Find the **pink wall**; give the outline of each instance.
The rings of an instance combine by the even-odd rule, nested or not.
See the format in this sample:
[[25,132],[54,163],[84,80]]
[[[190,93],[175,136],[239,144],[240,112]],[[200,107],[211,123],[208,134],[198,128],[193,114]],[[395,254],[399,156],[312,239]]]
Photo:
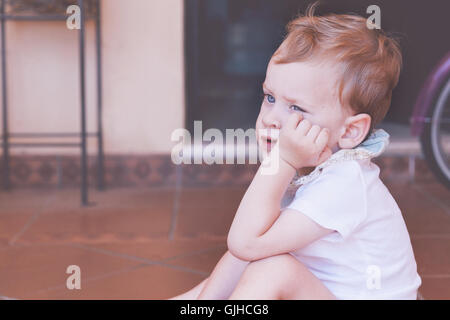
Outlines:
[[[135,0],[131,1],[113,0],[102,0],[102,22],[104,133],[105,153],[126,154],[169,153],[171,148],[170,136],[173,130],[184,125],[183,0]],[[78,36],[76,30],[68,30],[64,22],[27,22],[7,21],[8,95],[10,132],[74,132],[80,129],[79,100]],[[86,69],[88,130],[95,131],[96,119],[96,80],[94,24],[90,21],[87,25]],[[13,153],[77,153],[78,150],[13,149]],[[96,139],[89,139],[89,151],[95,153]],[[14,139],[18,142],[29,141]]]

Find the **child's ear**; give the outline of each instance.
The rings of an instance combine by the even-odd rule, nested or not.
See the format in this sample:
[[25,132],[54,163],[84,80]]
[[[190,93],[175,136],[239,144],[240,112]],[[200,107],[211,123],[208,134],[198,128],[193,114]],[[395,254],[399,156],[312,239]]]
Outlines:
[[367,114],[362,113],[352,116],[348,117],[345,122],[344,127],[345,132],[343,134],[339,139],[338,143],[340,148],[345,149],[350,149],[355,147],[363,141],[367,135],[371,125],[371,117]]

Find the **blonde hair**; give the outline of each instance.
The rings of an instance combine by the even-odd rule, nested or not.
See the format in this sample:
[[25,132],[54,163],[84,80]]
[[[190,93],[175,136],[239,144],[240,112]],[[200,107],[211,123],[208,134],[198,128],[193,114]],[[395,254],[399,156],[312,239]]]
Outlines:
[[349,14],[330,14],[323,16],[314,16],[314,12],[317,2],[307,8],[306,15],[300,15],[288,23],[286,28],[288,32],[281,45],[272,56],[273,63],[287,63],[328,58],[339,66],[342,72],[338,77],[338,90],[340,103],[357,113],[365,113],[371,116],[371,127],[369,132],[385,117],[391,102],[392,91],[397,85],[402,65],[402,57],[399,42],[380,29],[369,29],[366,24],[366,19],[360,16]]

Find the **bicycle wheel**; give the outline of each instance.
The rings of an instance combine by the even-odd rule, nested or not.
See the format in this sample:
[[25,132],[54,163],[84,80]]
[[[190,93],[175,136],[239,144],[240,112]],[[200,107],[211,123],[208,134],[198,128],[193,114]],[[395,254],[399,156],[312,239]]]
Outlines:
[[442,87],[437,96],[434,103],[434,107],[429,115],[430,120],[426,122],[421,138],[421,143],[424,155],[430,168],[439,180],[449,188],[450,188],[450,79],[449,77]]

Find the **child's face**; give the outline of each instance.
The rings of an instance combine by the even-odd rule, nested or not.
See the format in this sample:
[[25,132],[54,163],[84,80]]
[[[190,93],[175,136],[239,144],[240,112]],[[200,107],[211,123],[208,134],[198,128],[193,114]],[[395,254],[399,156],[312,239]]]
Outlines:
[[336,74],[337,70],[329,66],[312,64],[307,62],[297,62],[285,64],[276,64],[271,61],[268,66],[263,87],[264,97],[256,124],[257,140],[260,145],[271,150],[271,144],[258,134],[258,129],[281,129],[291,113],[300,112],[306,120],[323,128],[328,128],[330,132],[330,137],[328,145],[332,150],[336,150],[339,139],[345,131],[345,120],[352,115],[350,111],[342,107],[337,96],[335,85]]

